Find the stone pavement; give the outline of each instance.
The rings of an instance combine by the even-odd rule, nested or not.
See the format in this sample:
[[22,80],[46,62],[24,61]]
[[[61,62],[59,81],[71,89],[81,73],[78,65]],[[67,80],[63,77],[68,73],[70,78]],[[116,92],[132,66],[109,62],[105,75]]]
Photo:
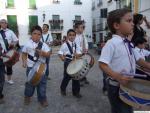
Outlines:
[[61,81],[63,77],[63,61],[62,63],[56,54],[55,54],[51,57],[50,66],[50,75],[51,79],[47,83],[47,97],[49,104],[50,105],[46,108],[42,108],[38,102],[36,96],[36,91],[29,106],[27,106],[23,104],[24,94],[24,86],[26,79],[25,70],[22,66],[21,62],[18,62],[13,68],[14,72],[13,73],[13,80],[15,81],[14,85],[10,85],[6,83],[5,84],[4,90],[5,98],[5,104],[0,105],[0,113],[110,113],[110,108],[107,97],[102,94],[102,89],[101,91],[102,83],[102,74],[98,67],[98,65],[97,61],[99,56],[93,51],[91,51],[95,58],[95,64],[88,74],[87,77],[90,82],[90,84],[85,86],[81,88],[81,94],[84,96],[80,99],[78,99],[72,96],[71,89],[71,80],[67,88],[67,96],[63,98],[60,94],[60,89],[59,89]]

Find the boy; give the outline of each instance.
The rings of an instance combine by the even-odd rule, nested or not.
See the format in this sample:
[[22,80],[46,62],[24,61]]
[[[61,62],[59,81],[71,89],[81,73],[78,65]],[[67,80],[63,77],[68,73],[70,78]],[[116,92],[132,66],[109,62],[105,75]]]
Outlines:
[[[52,46],[53,38],[52,39],[51,33],[48,32],[49,29],[49,25],[47,24],[43,24],[43,31],[41,41],[44,42],[50,47]],[[46,58],[46,65],[47,63],[46,73],[47,79],[50,80],[49,73],[49,67],[50,57]]]
[[[47,44],[40,42],[40,41],[42,34],[42,30],[40,26],[34,26],[31,30],[31,37],[27,43],[23,48],[22,52],[23,67],[27,67],[26,73],[28,77],[28,74],[34,65],[38,60],[41,60],[46,63],[46,58],[49,57],[50,57],[50,50],[48,46],[47,45]],[[37,92],[38,100],[40,103],[42,107],[44,107],[48,106],[48,103],[46,97],[46,78],[45,73],[42,77],[41,81],[40,82],[37,86],[33,86],[33,85],[27,82],[26,82],[25,86],[25,90],[24,95],[25,93],[24,103],[25,105],[29,105],[32,95],[33,96],[35,88],[37,88]],[[41,49],[39,49],[37,51],[37,47]]]
[[[86,54],[88,51],[88,43],[86,38],[84,34],[83,34],[85,27],[83,22],[79,22],[75,23],[75,26],[74,26],[76,33],[75,43],[80,47],[82,54]],[[85,77],[81,79],[80,82],[80,86],[83,86],[85,84],[89,84],[89,82],[86,77]]]
[[[66,88],[71,78],[72,77],[68,75],[66,71],[69,64],[73,59],[75,57],[77,58],[81,56],[81,52],[79,47],[78,47],[74,41],[75,39],[76,33],[73,29],[69,29],[67,33],[67,38],[68,40],[64,43],[62,45],[58,53],[59,56],[62,61],[64,61],[64,76],[60,87],[61,91],[61,94],[64,96],[66,96]],[[78,97],[76,98],[80,98],[82,97],[80,93],[80,87],[79,80],[73,80],[72,78],[72,92],[73,96]]]
[[[118,10],[111,11],[108,16],[107,20],[108,26],[113,35],[111,39],[107,42],[105,46],[103,47],[101,55],[99,59],[99,66],[107,75],[109,77],[108,82],[108,98],[110,102],[111,106],[111,112],[114,113],[133,113],[133,111],[132,107],[123,102],[119,97],[119,84],[125,85],[126,84],[131,80],[131,77],[124,75],[120,74],[123,72],[130,73],[135,73],[135,67],[136,63],[143,66],[144,67],[150,68],[150,64],[146,63],[143,59],[141,59],[139,54],[133,50],[135,49],[131,48],[133,47],[130,42],[127,38],[128,35],[132,34],[133,30],[133,21],[131,11],[127,9],[116,9]],[[135,63],[135,59],[136,57],[136,61]]]
[[146,46],[147,40],[144,38],[137,38],[135,41],[135,51],[137,51],[145,61],[145,57],[146,57],[150,56],[150,51],[149,51],[145,49],[145,44]]

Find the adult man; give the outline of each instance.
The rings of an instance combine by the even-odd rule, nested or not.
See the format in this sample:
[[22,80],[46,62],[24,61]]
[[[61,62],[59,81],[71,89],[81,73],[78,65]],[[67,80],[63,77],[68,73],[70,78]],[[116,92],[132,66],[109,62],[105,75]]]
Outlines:
[[[5,49],[6,53],[8,51],[15,46],[16,46],[17,42],[18,44],[18,39],[14,32],[12,30],[8,29],[8,24],[6,20],[5,19],[1,19],[0,22],[0,27],[1,25],[0,32],[1,34],[3,39],[5,40],[5,44],[6,50]],[[6,66],[7,81],[9,84],[13,84],[14,83],[12,79],[12,66],[9,66],[11,67]]]

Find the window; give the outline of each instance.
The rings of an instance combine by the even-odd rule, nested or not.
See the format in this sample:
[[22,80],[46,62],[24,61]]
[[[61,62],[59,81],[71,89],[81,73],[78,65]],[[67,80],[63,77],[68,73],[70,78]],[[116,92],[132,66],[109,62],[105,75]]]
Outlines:
[[74,3],[76,5],[81,5],[82,4],[81,0],[75,0]]
[[95,10],[95,2],[96,1],[92,2],[92,10]]
[[29,0],[29,8],[34,9],[36,9],[36,0]]
[[30,32],[32,27],[36,25],[38,25],[38,16],[34,16],[32,15],[30,16],[29,17],[29,34]]
[[7,0],[7,8],[14,8],[14,0]]
[[51,29],[56,30],[61,29],[60,20],[60,16],[58,15],[52,15],[53,23],[51,25]]
[[101,16],[101,18],[107,18],[107,8],[104,8],[100,10]]
[[80,21],[81,21],[81,16],[77,15],[75,16],[75,20]]
[[102,4],[102,0],[98,0],[98,2],[97,6],[101,6]]
[[8,27],[12,30],[13,30],[16,35],[18,35],[18,29],[17,20],[17,16],[15,15],[7,15]]

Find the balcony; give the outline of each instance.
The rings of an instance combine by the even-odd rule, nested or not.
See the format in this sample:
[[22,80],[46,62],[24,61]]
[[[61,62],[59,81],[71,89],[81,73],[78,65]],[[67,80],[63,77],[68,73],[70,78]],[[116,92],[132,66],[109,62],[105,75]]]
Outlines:
[[82,2],[78,1],[75,1],[74,4],[77,5],[82,5]]
[[83,20],[73,20],[73,24],[77,23],[80,22],[78,23],[82,22],[84,25],[85,21]]
[[53,19],[48,21],[50,22],[48,23],[52,24],[59,23],[59,24],[63,24],[63,20],[55,20]]
[[54,31],[58,32],[56,31],[62,31],[63,30],[63,26],[59,25],[52,25],[51,24],[50,29],[52,32]]
[[92,28],[92,32],[96,32],[96,25],[93,25]]

